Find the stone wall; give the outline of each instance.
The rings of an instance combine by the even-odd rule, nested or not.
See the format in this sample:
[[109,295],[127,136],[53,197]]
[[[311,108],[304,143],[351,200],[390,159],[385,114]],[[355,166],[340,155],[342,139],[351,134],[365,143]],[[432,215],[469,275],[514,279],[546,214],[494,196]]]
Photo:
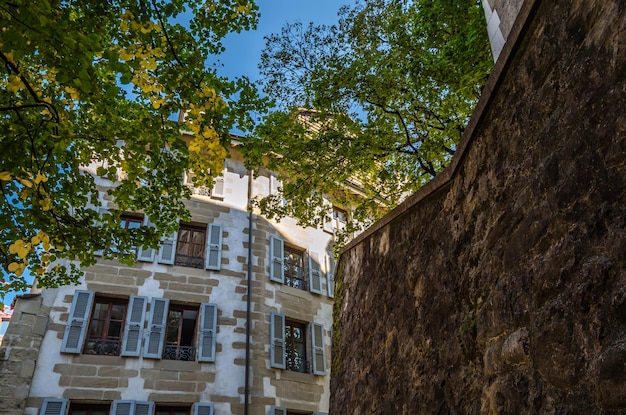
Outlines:
[[337,280],[331,390],[331,414],[626,414],[626,4],[621,0],[526,0],[451,166],[438,177],[343,250]]
[[32,378],[38,358],[39,351],[48,322],[49,307],[42,306],[41,297],[37,295],[25,295],[17,300],[11,321],[3,338],[0,348],[0,413],[21,414],[24,410],[25,402],[30,390]]

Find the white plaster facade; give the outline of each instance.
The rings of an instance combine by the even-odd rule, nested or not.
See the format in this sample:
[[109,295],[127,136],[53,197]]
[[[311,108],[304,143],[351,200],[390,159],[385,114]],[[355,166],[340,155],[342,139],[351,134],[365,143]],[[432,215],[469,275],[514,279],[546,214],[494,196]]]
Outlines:
[[[274,177],[268,172],[251,179],[237,151],[227,160],[223,178],[223,196],[193,196],[187,203],[195,226],[206,230],[208,236],[215,229],[221,233],[219,269],[198,269],[187,266],[166,264],[156,252],[152,260],[138,261],[132,268],[111,260],[102,260],[87,269],[79,285],[41,290],[41,308],[49,311],[47,328],[37,353],[33,377],[23,413],[29,415],[102,415],[95,410],[105,407],[111,415],[193,414],[198,415],[252,414],[327,413],[329,404],[332,312],[332,254],[333,234],[327,230],[301,227],[290,217],[278,223],[252,213],[252,246],[248,249],[250,215],[247,211],[248,195],[265,196],[272,189]],[[156,300],[169,300],[170,311],[173,305],[203,312],[202,304],[213,304],[217,313],[212,354],[208,351],[213,338],[200,333],[201,316],[196,318],[193,345],[197,357],[187,360],[146,357],[148,331],[152,332],[152,310]],[[146,306],[139,319],[142,342],[137,355],[121,356],[116,342],[117,353],[87,345],[94,317],[94,303],[100,301],[119,302],[127,307],[121,336],[130,336],[131,314],[129,300],[134,297],[144,298]],[[306,373],[280,368],[271,359],[281,346],[280,339],[270,333],[273,315],[280,315],[305,327]],[[318,258],[305,274],[316,293],[270,279],[274,266],[280,267],[271,256],[270,241],[282,241],[282,246],[300,252],[307,258]],[[80,343],[77,350],[69,353],[66,326],[79,315],[72,305],[81,292],[91,296],[90,308],[84,318]],[[245,370],[246,357],[247,287],[249,265],[251,274],[248,408],[244,406],[246,393]],[[323,339],[312,339],[311,329],[322,327]],[[199,340],[207,340],[203,354],[207,358],[201,361]],[[98,181],[103,190],[111,183]]]

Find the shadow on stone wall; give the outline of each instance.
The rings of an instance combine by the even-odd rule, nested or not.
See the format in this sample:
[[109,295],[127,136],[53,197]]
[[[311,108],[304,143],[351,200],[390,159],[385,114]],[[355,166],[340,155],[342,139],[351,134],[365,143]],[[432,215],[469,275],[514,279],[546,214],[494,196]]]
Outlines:
[[626,414],[626,3],[621,0],[526,0],[451,167],[343,250],[340,262],[335,319],[331,389],[331,414]]

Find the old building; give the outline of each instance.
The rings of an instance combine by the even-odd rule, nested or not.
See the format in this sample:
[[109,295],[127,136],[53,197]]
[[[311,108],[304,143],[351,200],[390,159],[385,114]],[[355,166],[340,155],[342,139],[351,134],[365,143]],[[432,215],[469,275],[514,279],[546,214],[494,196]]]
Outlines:
[[[193,220],[179,224],[178,232],[163,241],[159,250],[137,249],[137,263],[130,267],[111,260],[102,260],[86,270],[79,285],[44,290],[17,303],[15,323],[8,331],[2,348],[4,381],[0,409],[8,413],[38,415],[174,415],[328,413],[333,283],[333,229],[342,225],[337,217],[322,229],[304,228],[288,217],[277,224],[247,210],[249,198],[274,192],[279,185],[274,174],[260,171],[252,178],[235,150],[213,188],[192,188],[193,195],[187,204]],[[132,228],[148,222],[141,213],[127,212],[122,215],[124,227]],[[112,184],[98,178],[102,190]],[[103,198],[104,207],[113,207]],[[184,179],[192,186],[190,177]]]

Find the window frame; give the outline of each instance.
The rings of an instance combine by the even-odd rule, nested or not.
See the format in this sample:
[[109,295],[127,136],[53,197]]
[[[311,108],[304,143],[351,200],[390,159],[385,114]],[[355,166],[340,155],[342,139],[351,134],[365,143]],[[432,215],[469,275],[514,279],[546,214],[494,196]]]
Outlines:
[[[87,334],[83,345],[81,354],[97,355],[120,356],[122,351],[122,345],[125,334],[127,315],[129,307],[129,300],[125,299],[105,296],[96,294],[94,298],[87,325]],[[103,322],[101,331],[97,337],[91,334],[93,322]],[[106,305],[106,309],[104,318],[95,315],[96,309],[99,305]],[[124,306],[123,316],[114,319],[113,315],[116,306],[120,306]],[[119,323],[119,330],[116,337],[110,335],[111,323]],[[88,342],[93,342],[95,345],[89,349],[96,351],[94,353],[88,353]],[[114,348],[110,348],[113,344]]]

